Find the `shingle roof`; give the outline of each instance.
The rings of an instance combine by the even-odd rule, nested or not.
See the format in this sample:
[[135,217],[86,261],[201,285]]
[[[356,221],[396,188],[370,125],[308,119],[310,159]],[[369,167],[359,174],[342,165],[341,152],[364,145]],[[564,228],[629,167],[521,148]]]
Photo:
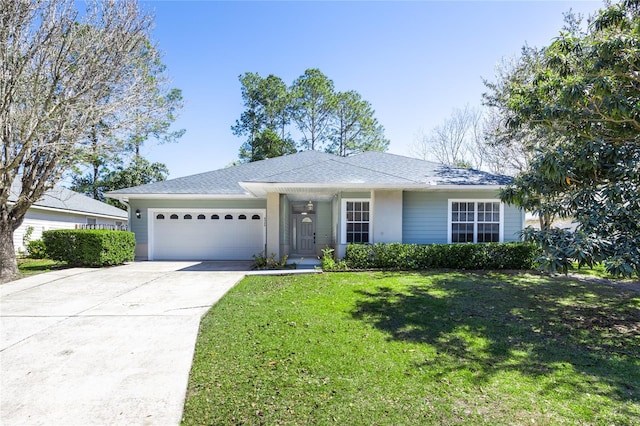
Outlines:
[[333,155],[314,151],[306,151],[300,153],[234,166],[203,173],[135,187],[122,189],[109,192],[108,195],[132,194],[219,194],[223,195],[244,194],[245,190],[237,182],[258,180],[270,175],[284,172],[301,167],[320,163],[334,157]]
[[[76,213],[82,213],[100,216],[106,216],[124,219],[128,219],[128,213],[123,210],[73,191],[65,188],[56,186],[45,193],[42,198],[33,204],[34,207],[53,208],[53,209],[66,210]],[[11,189],[11,193],[8,202],[15,202],[18,198],[21,188],[21,184],[19,180],[14,180]]]
[[125,195],[130,196],[145,194],[198,194],[241,195],[247,193],[238,182],[267,183],[320,184],[332,184],[337,186],[341,184],[385,185],[412,186],[423,185],[505,185],[513,181],[510,177],[492,174],[476,170],[446,166],[441,164],[392,154],[377,152],[368,152],[348,157],[342,157],[315,151],[306,151],[298,153],[255,162],[131,188],[127,188],[109,192],[109,196]]

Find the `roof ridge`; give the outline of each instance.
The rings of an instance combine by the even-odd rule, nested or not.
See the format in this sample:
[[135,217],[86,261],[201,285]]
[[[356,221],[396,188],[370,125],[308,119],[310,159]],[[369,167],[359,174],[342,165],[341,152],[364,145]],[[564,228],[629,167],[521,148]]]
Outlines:
[[[259,179],[267,179],[271,177],[279,175],[283,173],[287,173],[309,167],[309,165],[305,164],[297,167],[293,167],[286,170],[282,171],[258,178]],[[315,164],[324,163],[329,161],[333,161],[337,158],[341,158],[341,157],[319,151],[313,151],[314,152],[319,153],[325,155],[329,155],[335,158],[328,157],[322,160],[315,163]],[[310,149],[306,151],[302,151],[301,153],[312,152]],[[278,156],[274,158],[279,158]]]
[[[351,166],[360,168],[366,170],[371,171],[389,176],[400,179],[410,182],[417,183],[424,183],[414,179],[409,179],[405,177],[385,171],[374,168],[366,167],[346,161],[348,157],[338,157],[341,161],[345,161]],[[382,152],[382,154],[394,155],[396,154],[390,154]],[[404,158],[410,158],[409,156]],[[370,152],[375,152],[373,151],[367,151]],[[365,154],[363,153],[357,155]],[[437,164],[439,163],[434,163]]]

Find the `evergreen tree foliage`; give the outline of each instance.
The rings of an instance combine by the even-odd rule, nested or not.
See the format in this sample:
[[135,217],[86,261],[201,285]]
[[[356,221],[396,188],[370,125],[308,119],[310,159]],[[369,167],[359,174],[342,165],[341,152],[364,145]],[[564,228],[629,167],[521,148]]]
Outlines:
[[511,127],[541,128],[563,136],[548,141],[533,159],[529,169],[516,178],[516,183],[503,191],[502,200],[527,207],[539,201],[539,210],[575,219],[578,225],[575,232],[559,229],[525,230],[525,236],[538,242],[545,250],[544,262],[550,270],[568,271],[573,260],[589,265],[603,260],[609,272],[620,275],[640,274],[640,0],[626,0],[607,5],[594,16],[584,30],[574,21],[569,22],[559,37],[543,49],[540,64],[524,79],[507,82],[509,95],[506,102]]

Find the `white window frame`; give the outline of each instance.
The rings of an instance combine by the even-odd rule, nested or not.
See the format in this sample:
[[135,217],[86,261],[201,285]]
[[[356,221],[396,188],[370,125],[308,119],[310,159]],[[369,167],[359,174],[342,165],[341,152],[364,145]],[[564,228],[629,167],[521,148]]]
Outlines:
[[[452,243],[452,205],[454,202],[461,203],[475,203],[474,211],[473,232],[474,239],[473,243],[477,243],[478,231],[478,222],[477,218],[478,210],[478,203],[499,203],[499,213],[500,217],[499,224],[499,242],[504,242],[504,204],[498,199],[448,199],[447,233],[447,239],[448,243]],[[486,221],[481,223],[487,223]]]
[[369,227],[368,234],[368,241],[362,244],[368,244],[372,243],[373,231],[373,205],[372,198],[345,198],[341,200],[341,244],[351,244],[347,242],[347,202],[369,202],[369,217],[368,221]]
[[86,224],[89,225],[97,225],[98,223],[98,221],[96,217],[86,217]]

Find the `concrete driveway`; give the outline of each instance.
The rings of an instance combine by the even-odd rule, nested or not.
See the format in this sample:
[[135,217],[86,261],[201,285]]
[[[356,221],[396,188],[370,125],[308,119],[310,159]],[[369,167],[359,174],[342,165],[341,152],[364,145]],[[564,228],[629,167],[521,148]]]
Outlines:
[[201,316],[244,276],[251,262],[139,262],[106,269],[71,269],[43,274],[0,285],[0,425],[28,424],[75,425],[140,424],[171,425],[180,423],[190,367]]

